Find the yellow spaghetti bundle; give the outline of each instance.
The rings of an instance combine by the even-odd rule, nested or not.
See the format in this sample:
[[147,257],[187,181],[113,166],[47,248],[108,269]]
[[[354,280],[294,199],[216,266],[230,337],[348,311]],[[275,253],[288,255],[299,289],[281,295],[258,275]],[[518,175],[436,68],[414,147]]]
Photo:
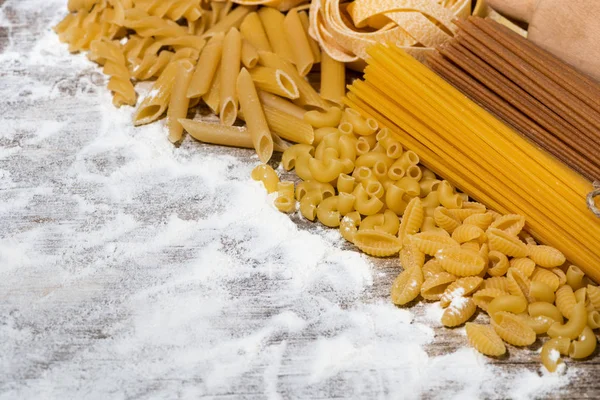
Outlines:
[[346,100],[347,104],[365,116],[373,117],[395,134],[403,146],[418,153],[423,164],[477,200],[504,214],[521,214],[527,217],[526,229],[536,238],[557,248],[595,280],[600,282],[600,220],[586,207],[586,195],[593,190],[591,183],[536,147],[463,95],[426,67],[395,46],[377,45],[370,49],[364,81],[354,81]]

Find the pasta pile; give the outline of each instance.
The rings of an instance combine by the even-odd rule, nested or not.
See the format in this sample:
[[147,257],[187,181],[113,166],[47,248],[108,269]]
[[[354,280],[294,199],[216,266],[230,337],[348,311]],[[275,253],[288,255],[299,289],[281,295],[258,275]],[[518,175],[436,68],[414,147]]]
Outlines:
[[[104,73],[110,76],[108,87],[114,94],[113,101],[116,106],[137,104],[134,82],[154,80],[151,90],[142,100],[134,116],[134,125],[151,123],[166,114],[170,142],[181,141],[184,127],[194,138],[209,143],[254,148],[262,162],[267,162],[275,151],[283,151],[290,142],[308,144],[313,142],[314,128],[302,120],[307,109],[328,110],[332,105],[341,104],[345,91],[345,66],[322,53],[319,46],[308,34],[309,18],[306,10],[291,7],[299,2],[277,2],[277,7],[289,10],[285,15],[275,8],[221,2],[137,0],[117,0],[69,1],[70,12],[55,28],[61,40],[68,43],[71,52],[89,50],[88,58],[104,66]],[[187,119],[188,109],[202,101],[220,118],[221,126]],[[304,77],[320,63],[321,89],[319,94]],[[247,128],[233,127],[238,118],[245,121]]]
[[368,47],[381,42],[392,43],[404,49],[419,60],[424,60],[426,55],[434,51],[435,47],[451,39],[457,28],[452,21],[456,18],[463,18],[471,15],[471,0],[358,0],[347,2],[336,0],[312,0],[310,6],[310,34],[317,40],[325,52],[334,59],[346,63],[354,63],[362,70],[362,60],[366,59]]
[[[287,170],[293,169],[302,180],[296,185],[291,181],[280,181],[276,172],[268,165],[259,165],[252,172],[252,178],[263,183],[268,192],[277,194],[274,204],[282,212],[294,212],[298,202],[300,214],[312,221],[317,220],[326,226],[338,228],[343,237],[367,254],[379,257],[398,256],[403,270],[392,285],[391,298],[396,305],[405,305],[420,297],[428,301],[438,301],[445,310],[441,319],[443,326],[454,327],[466,324],[468,343],[487,356],[500,356],[506,353],[505,342],[515,346],[530,346],[537,340],[537,336],[547,334],[550,338],[542,348],[542,363],[553,373],[561,362],[560,354],[576,359],[589,357],[596,348],[596,337],[592,330],[600,327],[600,289],[576,266],[567,263],[564,254],[555,248],[539,244],[525,230],[525,217],[515,214],[502,215],[456,191],[448,181],[438,179],[432,171],[419,164],[420,159],[413,151],[405,150],[388,128],[380,128],[374,119],[364,119],[356,110],[331,108],[327,113],[309,112],[304,119],[316,128],[314,145],[298,144],[283,151],[282,165]],[[478,307],[489,314],[491,325],[466,322],[475,315]]]

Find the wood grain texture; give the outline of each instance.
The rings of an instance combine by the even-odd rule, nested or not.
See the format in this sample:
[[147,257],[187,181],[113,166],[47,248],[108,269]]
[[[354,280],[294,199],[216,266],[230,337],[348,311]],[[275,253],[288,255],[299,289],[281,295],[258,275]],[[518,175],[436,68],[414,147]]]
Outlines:
[[[439,398],[451,395],[467,398],[508,398],[513,380],[524,371],[540,371],[536,344],[530,349],[509,348],[510,357],[487,361],[506,374],[483,381],[474,393],[462,393],[463,385],[448,379],[433,384],[444,371],[428,364],[420,373],[419,386],[404,387],[396,378],[413,372],[403,370],[394,337],[379,325],[405,314],[389,305],[390,284],[399,272],[397,259],[369,259],[371,266],[355,258],[354,247],[343,242],[336,233],[296,216],[275,215],[265,199],[243,198],[259,189],[249,180],[249,171],[258,161],[251,151],[203,145],[188,138],[176,149],[167,140],[163,123],[141,129],[126,128],[130,110],[106,111],[112,107],[102,74],[80,57],[65,57],[66,48],[53,39],[49,29],[65,7],[62,1],[0,0],[2,16],[0,31],[0,373],[0,398],[86,398],[90,399],[187,398],[244,399],[283,398]],[[402,325],[416,342],[428,342],[421,324],[434,327],[435,338],[423,347],[430,358],[451,354],[467,346],[463,328],[445,329],[428,320],[424,303],[410,306],[415,323]],[[547,398],[600,398],[599,360],[595,357],[583,362],[567,362],[574,376],[569,384]],[[372,359],[326,373],[314,374],[319,353],[344,340],[352,343]],[[306,274],[286,248],[306,246]],[[299,326],[271,322],[283,315],[294,315]],[[471,369],[475,377],[480,366],[455,364],[444,368]],[[277,218],[277,225],[261,227],[261,218]],[[241,274],[234,276],[223,272],[229,265]],[[500,390],[495,393],[483,390],[486,385]],[[215,182],[211,171],[225,180]]]

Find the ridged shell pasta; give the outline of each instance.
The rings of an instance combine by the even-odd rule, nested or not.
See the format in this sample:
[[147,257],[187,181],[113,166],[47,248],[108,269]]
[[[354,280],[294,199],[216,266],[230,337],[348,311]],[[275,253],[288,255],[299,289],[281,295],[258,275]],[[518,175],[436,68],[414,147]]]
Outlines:
[[506,353],[506,348],[504,343],[500,337],[493,328],[492,326],[473,323],[467,323],[465,327],[467,338],[471,346],[484,355],[493,356],[500,356]]
[[470,297],[455,297],[442,315],[441,321],[444,326],[451,327],[459,326],[467,321],[472,317],[476,310],[476,305]]
[[552,268],[560,266],[565,263],[566,259],[563,253],[553,247],[541,245],[527,245],[527,250],[529,258],[533,260],[536,264],[542,267],[548,268]]
[[431,256],[435,256],[438,251],[442,249],[449,248],[455,248],[460,249],[459,244],[448,236],[441,235],[436,232],[422,232],[417,234],[412,237],[413,242],[418,249],[424,253]]
[[473,215],[485,214],[487,208],[483,204],[474,202],[463,202],[462,208],[454,209],[448,209],[449,215],[450,215],[462,222],[467,218]]
[[537,264],[529,258],[514,258],[510,260],[510,267],[513,268],[519,269],[526,277],[530,277],[533,273]]
[[405,270],[397,277],[392,286],[391,293],[391,297],[394,304],[400,305],[404,305],[412,301],[419,295],[423,281],[423,276],[420,268],[414,268]]
[[508,259],[504,254],[498,251],[490,251],[488,254],[488,264],[489,268],[487,272],[491,277],[501,276],[505,275],[508,270],[510,266]]
[[425,263],[422,269],[424,277],[424,279],[427,279],[439,273],[444,272],[445,272],[437,260],[433,259],[431,259]]
[[560,311],[566,318],[570,318],[573,310],[576,304],[576,299],[572,288],[567,285],[563,285],[556,291],[555,296],[556,296],[555,303],[557,307]]
[[463,222],[464,224],[475,225],[483,230],[487,230],[493,221],[493,215],[486,213],[481,214],[474,214],[466,218]]
[[589,285],[587,287],[587,292],[590,303],[592,304],[595,310],[600,310],[600,287]]
[[508,292],[509,283],[507,278],[502,276],[503,277],[493,277],[485,279],[484,280],[484,284],[483,282],[482,288],[491,288],[503,290],[503,291]]
[[501,216],[494,221],[490,226],[490,228],[495,228],[503,231],[510,235],[515,236],[520,233],[523,228],[525,224],[525,219],[523,216],[515,214],[509,214],[507,215]]
[[448,286],[457,279],[455,276],[446,272],[441,272],[426,279],[421,287],[421,295],[424,299],[428,300],[433,301],[439,300],[442,295]]
[[468,277],[461,278],[450,284],[446,289],[442,295],[440,299],[440,305],[443,307],[448,307],[453,300],[458,297],[464,296],[468,296],[477,290],[482,283],[483,279],[479,277],[472,276]]
[[527,247],[517,236],[496,228],[490,228],[486,231],[489,242],[490,250],[498,251],[508,256],[519,257],[526,257],[528,254]]
[[385,257],[398,254],[402,247],[402,242],[396,236],[381,231],[373,230],[359,230],[354,236],[354,243],[360,250],[369,255],[380,257]]
[[530,282],[528,278],[519,270],[515,268],[510,268],[507,274],[508,286],[508,290],[512,295],[521,296],[525,297],[529,302],[533,302],[536,300],[530,297]]
[[457,228],[461,225],[461,221],[457,218],[449,214],[449,210],[443,207],[437,207],[434,212],[433,216],[436,224],[443,229],[450,233],[451,233]]
[[482,257],[470,251],[459,248],[448,247],[438,251],[435,256],[442,267],[448,272],[457,276],[466,276],[477,275],[484,269],[485,263]]
[[485,237],[485,233],[482,229],[475,225],[463,224],[455,229],[452,233],[452,238],[461,244],[472,241],[482,241]]
[[491,321],[492,326],[498,335],[506,342],[515,346],[528,346],[534,343],[536,339],[536,332],[521,319],[514,314],[503,311],[495,313]]
[[537,267],[531,276],[531,281],[536,281],[544,283],[550,287],[554,293],[559,287],[559,279],[557,275],[550,271],[546,269]]
[[418,197],[414,197],[408,204],[405,211],[400,224],[398,235],[402,241],[406,235],[411,235],[417,233],[421,227],[423,223],[424,215],[424,210],[421,201]]
[[483,310],[487,311],[490,303],[496,298],[504,295],[508,295],[509,293],[500,289],[494,288],[485,288],[479,290],[473,294],[472,298],[476,305]]

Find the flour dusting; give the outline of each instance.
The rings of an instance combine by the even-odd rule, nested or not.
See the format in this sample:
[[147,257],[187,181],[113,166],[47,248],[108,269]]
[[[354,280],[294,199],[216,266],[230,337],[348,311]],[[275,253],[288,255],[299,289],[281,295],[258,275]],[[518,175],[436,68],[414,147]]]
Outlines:
[[[444,398],[527,398],[561,391],[577,373],[577,364],[571,362],[565,375],[540,374],[538,366],[506,369],[468,348],[446,348],[439,344],[441,308],[435,305],[400,310],[389,302],[389,284],[373,260],[345,246],[338,232],[278,212],[260,184],[250,179],[250,171],[259,161],[252,151],[204,145],[187,138],[178,148],[169,143],[163,121],[138,128],[132,127],[133,108],[114,109],[100,69],[80,54],[72,56],[49,29],[64,15],[65,0],[6,0],[0,8],[0,23],[10,35],[0,42],[0,232],[0,398],[77,398],[96,399],[228,397],[253,399],[322,398]],[[531,360],[539,356],[533,351],[523,350]]]

